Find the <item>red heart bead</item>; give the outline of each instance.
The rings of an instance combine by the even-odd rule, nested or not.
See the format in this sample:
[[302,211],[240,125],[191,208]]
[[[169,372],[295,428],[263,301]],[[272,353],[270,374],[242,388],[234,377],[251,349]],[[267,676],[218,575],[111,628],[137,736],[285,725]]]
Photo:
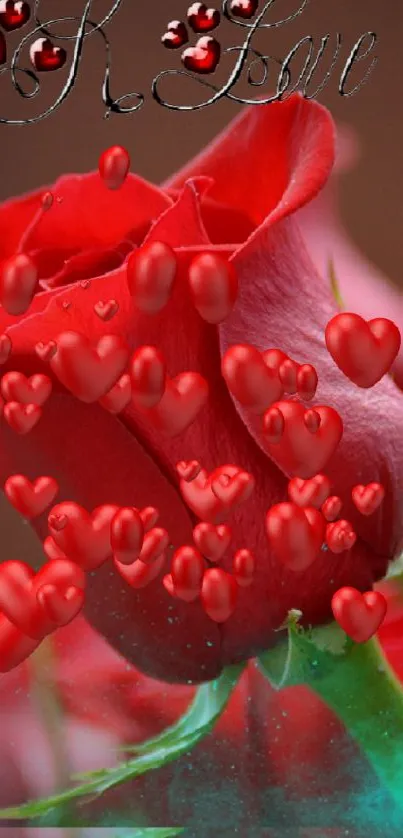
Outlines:
[[231,0],[230,7],[230,12],[234,15],[245,19],[249,19],[253,17],[257,11],[258,5],[258,0]]
[[279,503],[270,508],[266,515],[266,532],[271,547],[276,556],[282,561],[285,566],[291,570],[299,572],[305,570],[319,557],[325,534],[325,522],[320,512],[313,508],[302,508],[293,503]]
[[291,501],[297,505],[303,507],[312,506],[319,509],[325,501],[330,493],[331,485],[328,477],[322,474],[318,474],[307,480],[296,477],[290,480],[288,486],[288,493]]
[[100,157],[98,165],[99,174],[102,180],[109,190],[114,190],[120,189],[124,183],[130,170],[130,156],[127,150],[121,146],[115,145],[103,152]]
[[230,544],[232,533],[230,528],[225,525],[215,526],[207,522],[201,522],[193,529],[193,538],[197,547],[205,558],[211,561],[218,562],[224,555]]
[[222,358],[221,367],[223,376],[232,395],[245,407],[258,414],[263,414],[266,409],[283,396],[284,390],[278,374],[278,366],[273,364],[269,366],[266,362],[263,354],[253,347],[247,344],[237,344],[228,349]]
[[5,494],[12,505],[26,518],[33,518],[39,516],[53,501],[58,491],[58,485],[55,479],[51,477],[45,476],[37,478],[33,483],[24,475],[17,474],[9,477],[6,482],[4,488]]
[[[68,558],[75,562],[85,571],[94,569],[103,564],[105,560],[112,555],[111,534],[111,521],[119,510],[118,506],[109,504],[98,507],[90,514],[86,509],[73,502],[62,502],[54,507],[48,519],[50,532],[56,544]],[[57,529],[51,519],[55,516],[65,516],[67,521],[62,529]]]
[[30,52],[30,56],[31,62],[37,72],[48,72],[57,70],[63,67],[66,61],[67,54],[64,48],[54,45],[49,38],[39,38],[31,45]]
[[114,414],[117,414],[123,411],[130,403],[132,395],[132,390],[130,377],[128,374],[124,374],[116,383],[109,392],[102,397],[99,402],[105,409]]
[[221,623],[225,622],[233,613],[235,609],[238,595],[238,587],[235,578],[220,568],[209,568],[204,574],[200,598],[204,610],[207,614],[214,622]]
[[1,391],[3,396],[6,401],[17,401],[22,404],[34,404],[42,406],[50,396],[52,389],[52,382],[48,376],[41,374],[37,374],[28,378],[22,373],[15,371],[11,371],[3,376],[1,380]]
[[382,485],[374,482],[367,485],[358,485],[353,488],[352,493],[352,498],[356,507],[362,515],[368,516],[373,514],[383,501],[385,495],[385,491]]
[[351,587],[343,587],[334,594],[331,604],[333,615],[341,627],[351,639],[358,643],[366,642],[374,635],[379,628],[386,614],[387,608],[387,600],[379,591],[371,591],[362,593]]
[[21,0],[0,0],[0,25],[5,31],[9,32],[22,27],[29,20],[31,12],[29,4]]
[[339,415],[333,408],[326,406],[315,406],[314,410],[306,410],[301,402],[281,401],[272,406],[265,414],[263,420],[264,429],[270,431],[272,418],[278,419],[277,413],[281,413],[284,420],[284,427],[279,442],[273,442],[269,439],[267,445],[271,457],[285,473],[307,479],[319,472],[325,467],[338,445],[343,433],[343,424]]
[[200,2],[195,2],[188,8],[187,17],[189,24],[196,33],[213,31],[219,24],[220,22],[220,13],[217,9],[211,8],[207,8],[205,4]]
[[401,337],[398,327],[390,320],[382,318],[377,318],[367,322],[357,314],[343,312],[335,316],[327,325],[325,333],[326,345],[335,362],[344,374],[358,386],[364,388],[372,387],[388,372],[396,357],[401,345]]
[[161,39],[162,44],[167,48],[174,49],[182,47],[188,40],[188,33],[185,25],[182,21],[174,20],[167,24],[167,30]]
[[181,59],[186,69],[201,74],[208,74],[214,72],[220,60],[221,48],[217,40],[210,36],[202,36],[197,42],[194,47],[188,47],[182,54]]
[[16,432],[20,434],[25,434],[31,431],[38,422],[41,417],[42,413],[41,407],[33,403],[27,404],[20,404],[19,402],[12,401],[4,405],[4,417],[11,428]]
[[126,271],[129,293],[133,296],[136,306],[142,311],[148,314],[156,314],[164,308],[170,298],[177,271],[177,258],[173,249],[164,243],[153,241],[133,251],[127,262]]
[[83,334],[68,330],[57,337],[57,354],[50,360],[51,367],[61,382],[69,390],[80,400],[87,403],[95,402],[111,389],[122,374],[127,363],[128,357],[128,349],[122,338],[117,335],[107,335],[102,337],[94,347]]

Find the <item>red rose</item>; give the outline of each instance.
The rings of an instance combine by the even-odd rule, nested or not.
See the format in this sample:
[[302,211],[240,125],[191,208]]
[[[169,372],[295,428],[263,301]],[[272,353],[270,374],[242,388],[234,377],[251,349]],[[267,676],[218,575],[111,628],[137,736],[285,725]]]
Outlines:
[[[241,589],[235,614],[218,627],[197,604],[172,599],[158,578],[142,590],[131,590],[107,562],[89,578],[86,612],[88,619],[121,653],[144,672],[167,681],[198,682],[215,677],[226,664],[252,657],[275,642],[275,631],[291,608],[300,608],[307,624],[328,621],[332,594],[346,584],[367,591],[382,574],[402,543],[401,395],[387,378],[368,393],[355,387],[342,376],[325,349],[324,329],[336,310],[327,281],[316,273],[299,231],[297,210],[314,198],[325,183],[333,164],[333,123],[325,109],[296,95],[284,103],[250,108],[184,170],[160,190],[131,175],[119,192],[108,192],[97,174],[61,178],[52,188],[54,203],[24,239],[24,250],[39,265],[40,286],[28,312],[20,319],[3,313],[3,327],[12,340],[13,352],[6,368],[32,374],[50,369],[34,352],[36,343],[57,340],[59,333],[73,329],[95,341],[104,334],[121,335],[132,350],[148,343],[162,350],[171,377],[187,369],[202,374],[209,384],[209,403],[182,437],[165,442],[135,409],[126,409],[117,419],[98,404],[83,404],[65,391],[54,376],[54,391],[37,426],[22,439],[3,423],[1,451],[2,482],[12,473],[51,474],[59,481],[62,500],[73,500],[90,510],[103,503],[140,507],[157,506],[174,548],[190,542],[193,520],[179,493],[176,462],[197,458],[208,471],[226,463],[236,463],[253,475],[257,488],[234,519],[232,548],[253,547],[258,561],[253,586]],[[326,471],[344,504],[343,512],[359,535],[353,548],[337,557],[326,553],[300,576],[280,566],[269,550],[263,523],[268,506],[286,499],[287,478],[268,456],[263,436],[250,414],[232,400],[220,371],[220,355],[233,343],[251,343],[261,350],[276,346],[302,363],[313,363],[319,375],[318,403],[332,405],[344,419],[344,436]],[[180,269],[171,301],[159,315],[141,315],[128,291],[125,258],[129,249],[145,241],[162,241],[174,248]],[[186,288],[189,259],[202,250],[230,258],[238,276],[239,292],[233,312],[220,327],[205,324],[192,305]],[[5,205],[0,214],[4,258],[11,256],[41,205],[44,190]],[[386,487],[385,506],[370,518],[360,516],[350,500],[353,485],[379,480]],[[118,312],[107,324],[97,316],[93,305],[110,300],[118,302]],[[45,515],[34,523],[42,539],[47,533]],[[122,264],[111,271],[111,250]],[[91,284],[85,288],[77,280],[90,276]],[[233,564],[230,556],[221,566],[229,570]]]

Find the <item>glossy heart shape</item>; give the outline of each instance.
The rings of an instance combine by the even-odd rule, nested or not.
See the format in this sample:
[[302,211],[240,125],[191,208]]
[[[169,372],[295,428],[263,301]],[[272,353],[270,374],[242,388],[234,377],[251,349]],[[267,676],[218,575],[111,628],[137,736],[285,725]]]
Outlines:
[[240,17],[244,19],[248,19],[252,18],[255,14],[258,8],[258,0],[231,0],[229,8],[232,15]]
[[351,587],[343,587],[334,594],[331,604],[333,615],[341,627],[351,639],[358,643],[366,642],[377,632],[386,614],[387,608],[387,600],[379,591],[371,591],[363,593]]
[[41,515],[44,511],[53,501],[58,491],[58,486],[57,482],[54,478],[47,476],[38,477],[33,483],[24,475],[18,474],[9,477],[6,482],[4,487],[4,491],[9,501],[20,514],[25,518],[30,519]]
[[[180,480],[180,491],[183,498],[189,507],[202,521],[206,521],[212,524],[224,523],[237,505],[249,497],[253,488],[253,477],[232,463],[217,468],[209,475],[207,471],[202,469],[194,480],[188,482],[184,480]],[[240,475],[241,479],[234,483],[230,482],[231,478]],[[224,478],[230,479],[225,481],[223,485],[219,482]],[[214,482],[214,492],[212,487]],[[233,498],[231,503],[231,494]]]
[[28,378],[22,372],[12,371],[3,376],[1,380],[1,391],[5,400],[10,402],[15,401],[24,404],[35,404],[41,406],[47,401],[52,391],[52,383],[48,375],[36,374]]
[[267,366],[263,354],[253,347],[247,344],[237,344],[228,349],[222,358],[221,367],[223,376],[231,393],[240,404],[259,415],[264,413],[267,408],[282,397],[284,390],[278,374],[278,367],[274,364]]
[[156,429],[170,437],[177,436],[186,430],[195,420],[207,401],[209,391],[207,381],[198,372],[182,372],[173,379],[167,378],[164,396],[154,408],[147,410],[147,418]]
[[373,319],[367,322],[357,314],[343,312],[337,315],[327,324],[325,335],[327,349],[340,370],[359,387],[366,388],[372,387],[388,372],[396,357],[401,345],[401,338],[399,330],[393,321],[383,318]]
[[[75,562],[85,571],[90,571],[100,566],[112,555],[111,534],[111,524],[114,517],[119,510],[118,506],[109,504],[98,507],[90,514],[87,510],[75,503],[67,501],[54,506],[48,518],[49,530],[56,544],[68,558]],[[67,522],[60,530],[52,524],[52,516],[66,516]]]
[[169,537],[168,533],[165,529],[154,527],[145,533],[144,540],[139,557],[140,561],[147,565],[152,564],[161,557],[168,546],[169,542]]
[[266,532],[270,546],[278,559],[290,570],[300,572],[305,570],[319,557],[325,534],[325,522],[320,512],[314,508],[302,508],[293,503],[286,502],[275,505],[269,509],[266,515]]
[[196,546],[204,557],[214,562],[218,562],[224,555],[229,546],[232,535],[231,529],[225,525],[215,526],[207,522],[201,522],[193,529],[193,538]]
[[19,253],[10,257],[1,264],[0,269],[0,302],[8,314],[15,316],[23,314],[29,309],[38,284],[38,270],[35,264],[29,256],[23,253]]
[[55,341],[44,342],[40,341],[35,346],[35,351],[39,358],[45,362],[50,361],[52,357],[56,354],[57,350],[57,345]]
[[4,405],[4,416],[11,429],[22,435],[31,431],[38,422],[41,417],[42,413],[41,407],[33,403],[27,404],[23,404],[13,401]]
[[338,554],[346,551],[352,548],[358,538],[350,522],[346,520],[341,519],[327,525],[326,530],[326,542],[329,548],[333,553]]
[[18,666],[24,660],[32,654],[39,644],[41,640],[32,639],[19,630],[6,616],[0,613],[0,672],[5,673]]
[[199,551],[193,545],[185,545],[176,550],[172,558],[171,569],[171,576],[175,594],[179,598],[187,602],[191,602],[198,598],[200,594],[203,576],[206,566],[205,560]]
[[204,574],[200,598],[204,610],[209,617],[216,623],[222,623],[228,620],[235,610],[238,596],[238,587],[234,577],[220,568],[209,568]]
[[84,402],[91,403],[96,401],[107,393],[115,384],[123,372],[128,360],[128,349],[122,338],[117,335],[107,335],[102,337],[94,347],[85,336],[73,331],[67,331],[57,336],[57,354],[50,360],[51,367],[63,385],[79,399]]
[[330,494],[331,486],[328,477],[322,474],[318,474],[307,480],[296,477],[291,479],[288,484],[288,492],[290,500],[297,505],[303,507],[312,506],[319,509]]
[[115,568],[119,574],[129,586],[135,589],[140,589],[146,587],[158,577],[165,563],[165,555],[162,553],[152,564],[146,564],[138,559],[129,565],[122,564],[114,560]]
[[127,261],[126,272],[129,293],[133,296],[135,304],[140,310],[148,314],[156,314],[166,306],[171,295],[177,272],[177,258],[173,249],[165,243],[153,241],[133,251]]
[[219,25],[220,21],[220,13],[217,9],[209,8],[203,3],[199,2],[195,2],[188,8],[187,17],[188,22],[194,32],[198,33],[211,31]]
[[23,0],[0,0],[0,25],[5,31],[10,32],[22,27],[29,20],[31,13],[29,4]]
[[241,587],[248,587],[253,583],[256,569],[256,559],[254,553],[247,548],[242,548],[235,553],[233,561],[233,571],[236,582]]
[[161,352],[154,346],[143,345],[134,352],[130,361],[129,371],[132,390],[132,397],[134,405],[143,408],[151,408],[156,406],[161,400],[164,394],[166,388],[167,378],[165,361]]
[[190,482],[197,477],[198,474],[200,473],[201,467],[200,463],[196,460],[192,460],[190,461],[179,461],[176,465],[176,469],[179,476],[185,481]]
[[222,322],[229,316],[237,298],[238,280],[234,266],[231,262],[222,258],[219,254],[209,253],[200,253],[192,259],[189,267],[188,276],[189,286],[194,305],[202,318],[210,324],[218,324]]
[[119,563],[126,564],[130,564],[139,557],[143,543],[144,537],[144,526],[137,508],[131,507],[123,507],[116,513],[111,522],[111,545],[114,557]]
[[164,34],[161,39],[162,44],[167,48],[172,49],[176,49],[181,47],[188,42],[188,33],[185,25],[182,21],[174,20],[167,24],[167,30]]
[[132,395],[132,390],[130,377],[128,374],[124,374],[111,389],[111,390],[102,397],[99,402],[105,409],[114,414],[118,414],[124,410],[130,403]]
[[365,516],[369,516],[373,514],[383,501],[385,494],[385,490],[381,484],[374,482],[365,486],[363,485],[357,485],[352,490],[352,498],[356,507],[361,514]]
[[63,67],[67,58],[67,54],[63,47],[55,46],[49,38],[39,38],[30,46],[30,59],[32,64],[36,71],[41,72],[48,72],[55,71]]
[[209,74],[214,72],[220,60],[221,49],[220,45],[216,39],[210,36],[202,36],[197,42],[194,47],[188,47],[182,54],[181,59],[186,69],[201,74]]
[[118,311],[119,306],[116,300],[112,299],[106,301],[98,301],[94,306],[94,310],[99,318],[106,322],[112,319]]
[[322,513],[324,517],[328,522],[332,522],[336,520],[340,514],[342,509],[343,504],[341,499],[337,496],[330,496],[325,501],[321,508]]
[[[116,145],[107,149],[101,154],[98,164],[98,170],[101,178],[106,187],[112,191],[120,189],[123,185],[129,172],[131,162],[129,153],[123,146]],[[103,315],[97,311],[100,317]],[[106,320],[111,318],[102,318]]]
[[272,406],[265,414],[263,418],[263,426],[265,430],[269,427],[272,411],[277,418],[276,410],[280,413],[285,421],[280,441],[274,443],[268,440],[267,446],[271,457],[286,474],[296,476],[307,479],[322,471],[335,451],[343,434],[343,423],[338,413],[333,408],[326,406],[315,406],[314,410],[307,411],[301,402],[281,401]]

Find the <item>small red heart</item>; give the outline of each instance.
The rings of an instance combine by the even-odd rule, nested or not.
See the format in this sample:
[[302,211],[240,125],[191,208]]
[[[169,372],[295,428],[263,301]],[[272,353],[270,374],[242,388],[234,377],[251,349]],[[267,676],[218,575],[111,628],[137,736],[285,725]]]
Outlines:
[[170,437],[177,436],[188,428],[195,420],[207,401],[208,395],[208,383],[198,372],[184,372],[172,379],[167,379],[164,395],[156,406],[146,411],[147,418],[156,429]]
[[6,482],[4,488],[5,493],[10,503],[26,518],[33,518],[39,516],[53,501],[58,491],[58,486],[57,482],[54,478],[46,476],[37,478],[33,483],[24,475],[17,474],[9,477]]
[[39,358],[45,362],[50,361],[52,357],[56,354],[57,350],[57,345],[55,341],[50,341],[46,343],[39,341],[35,346],[35,351]]
[[210,36],[202,36],[196,43],[194,47],[188,47],[182,54],[181,59],[186,69],[201,74],[206,74],[213,73],[217,67],[220,59],[221,49],[220,45],[216,39]]
[[38,640],[30,638],[22,632],[4,615],[0,613],[0,672],[5,673],[18,666],[24,660],[31,655],[34,650],[36,649],[42,638]]
[[144,528],[145,532],[149,532],[155,525],[159,519],[159,512],[156,508],[149,506],[139,511],[140,517],[143,523]]
[[177,258],[173,249],[165,243],[153,241],[133,251],[129,257],[126,267],[129,293],[133,296],[135,304],[140,310],[148,314],[156,314],[166,306],[171,295],[177,272]]
[[297,505],[303,507],[312,506],[318,509],[321,507],[330,493],[331,485],[328,477],[322,474],[318,474],[307,480],[296,477],[291,479],[288,484],[288,493],[291,501]]
[[22,27],[29,20],[31,12],[29,4],[23,0],[0,0],[0,25],[5,31],[9,32]]
[[249,587],[253,582],[256,569],[256,559],[252,551],[246,548],[242,548],[235,553],[233,561],[233,568],[234,576],[238,585],[241,587]]
[[24,404],[35,404],[41,406],[46,402],[50,395],[52,390],[52,383],[50,379],[47,375],[39,374],[34,375],[28,378],[22,373],[16,371],[12,371],[4,375],[1,380],[1,392],[6,401],[10,402],[15,401]]
[[167,48],[172,49],[180,48],[186,43],[188,42],[188,33],[185,25],[182,21],[174,20],[167,24],[167,30],[161,39],[162,44]]
[[143,345],[134,352],[130,361],[130,377],[132,389],[132,396],[134,405],[143,408],[151,408],[156,406],[161,400],[165,391],[167,378],[165,361],[163,355],[156,347],[152,346]]
[[338,517],[342,509],[343,504],[341,499],[337,496],[330,496],[325,501],[321,508],[322,513],[325,519],[329,522],[334,522]]
[[278,375],[278,367],[274,365],[267,366],[263,353],[248,344],[237,344],[227,350],[222,359],[221,368],[223,376],[232,395],[245,407],[257,414],[263,414],[268,407],[282,397],[284,390]]
[[320,512],[313,507],[302,508],[293,503],[286,502],[275,505],[269,509],[266,515],[266,532],[271,547],[276,555],[288,569],[299,572],[305,570],[318,558],[324,540],[325,532],[325,522]]
[[343,431],[343,424],[339,415],[333,408],[326,406],[315,406],[314,410],[306,410],[302,403],[283,400],[271,406],[263,417],[263,430],[270,430],[270,423],[273,415],[277,419],[277,413],[281,413],[284,420],[284,428],[279,442],[268,441],[267,445],[270,455],[276,464],[287,474],[307,479],[322,471],[328,462],[339,444]]
[[30,306],[37,287],[38,279],[38,269],[30,257],[23,253],[18,253],[10,257],[1,264],[0,273],[0,302],[8,314],[15,316],[26,313]]
[[352,498],[355,505],[359,512],[363,515],[368,516],[373,514],[383,501],[385,494],[385,490],[381,484],[374,482],[365,486],[363,485],[357,485],[352,490]]
[[[236,506],[249,498],[254,487],[254,480],[252,476],[235,465],[229,464],[216,469],[209,475],[203,468],[191,483],[184,480],[180,480],[180,491],[189,508],[202,520],[214,524],[223,523],[228,517]],[[233,481],[235,477],[239,478]]]
[[299,396],[302,400],[309,401],[315,396],[318,384],[318,376],[314,367],[309,364],[304,364],[299,366],[297,374],[297,391]]
[[118,311],[119,307],[117,300],[111,299],[106,302],[101,301],[97,302],[94,306],[94,311],[102,320],[106,322],[112,319]]
[[[49,528],[56,544],[68,558],[75,562],[85,571],[93,570],[101,565],[112,555],[111,536],[111,521],[119,510],[118,506],[109,504],[98,507],[90,514],[86,509],[73,502],[62,502],[54,507],[48,519]],[[55,529],[53,515],[67,517],[67,522],[62,530]]]
[[221,467],[214,475],[211,480],[211,488],[216,497],[224,504],[232,508],[249,499],[254,489],[255,483],[253,476],[247,472],[239,471],[234,474],[228,474],[224,471],[225,467]]
[[42,413],[41,407],[35,404],[21,404],[18,402],[13,401],[7,403],[4,407],[4,416],[11,429],[20,434],[25,434],[32,430],[41,417]]
[[10,337],[4,332],[0,337],[0,364],[4,364],[8,359],[12,351],[12,343]]
[[64,48],[54,45],[49,38],[39,38],[31,45],[30,52],[30,60],[36,71],[41,72],[55,71],[63,67],[66,61],[67,54]]
[[78,614],[83,608],[85,596],[82,589],[72,586],[64,592],[59,591],[57,587],[53,584],[45,584],[38,589],[36,597],[39,604],[44,613],[48,616],[49,620],[56,624],[57,627],[61,627],[70,623]]
[[132,394],[132,390],[130,377],[128,374],[124,374],[116,383],[109,392],[102,397],[99,402],[105,409],[114,414],[117,414],[121,412],[127,407],[131,400]]
[[334,361],[342,372],[359,387],[366,388],[374,386],[390,369],[400,349],[401,339],[399,329],[393,321],[383,318],[373,319],[367,322],[357,314],[343,312],[335,316],[327,325],[325,333],[326,346]]
[[387,600],[379,591],[371,591],[363,593],[351,587],[343,587],[336,592],[332,598],[331,606],[334,617],[345,632],[354,642],[361,643],[368,641],[378,630],[385,617],[387,609]]
[[201,590],[201,586],[206,565],[203,557],[199,551],[193,545],[185,545],[176,550],[172,558],[171,571],[171,576],[175,594],[179,598],[187,602],[191,602],[198,598]]
[[142,548],[144,537],[144,526],[138,510],[133,507],[124,507],[118,510],[111,523],[111,545],[114,557],[119,563],[126,564],[130,564],[139,557]]
[[229,619],[235,609],[238,595],[238,587],[235,578],[220,568],[210,568],[204,572],[201,594],[201,602],[204,610],[209,617],[214,621],[218,623],[222,623]]
[[[62,559],[66,559],[64,552],[60,549],[54,540],[52,536],[47,536],[43,543],[43,549],[46,556],[49,560]],[[66,521],[67,524],[67,518]]]
[[[120,189],[125,182],[130,169],[131,160],[127,149],[119,145],[115,145],[105,150],[99,158],[98,169],[101,178],[106,187],[113,191]],[[112,314],[108,317],[102,317],[95,305],[95,309],[102,319],[109,319],[114,315]],[[118,306],[115,300],[116,309],[113,313],[116,313]]]
[[193,536],[195,544],[203,556],[211,561],[218,562],[222,558],[229,546],[232,534],[231,529],[225,525],[215,526],[207,522],[201,522],[193,529]]
[[338,554],[351,549],[356,542],[357,536],[350,522],[342,519],[328,524],[326,528],[326,542],[330,550],[334,553]]
[[230,7],[230,12],[234,15],[246,19],[252,18],[255,14],[258,8],[258,0],[231,0]]
[[200,253],[192,259],[189,267],[188,276],[189,285],[194,305],[202,318],[207,322],[215,325],[224,321],[229,315],[236,301],[238,288],[238,278],[233,264],[218,254],[210,253]]
[[208,32],[216,28],[220,22],[220,12],[213,8],[207,8],[205,4],[200,2],[195,2],[188,8],[187,17],[189,24],[195,33]]
[[147,586],[158,577],[165,563],[165,556],[163,552],[152,564],[146,564],[138,559],[129,565],[120,564],[115,558],[114,562],[115,568],[123,579],[134,589],[140,589]]
[[200,473],[201,467],[200,463],[196,460],[190,461],[181,461],[176,464],[176,469],[179,476],[185,481],[190,482],[197,477],[198,474]]
[[143,543],[139,557],[139,560],[145,564],[153,564],[164,552],[168,546],[169,542],[169,536],[166,530],[162,528],[156,528],[154,527],[145,534]]
[[73,331],[68,331],[60,334],[57,339],[57,353],[51,360],[51,367],[63,385],[79,399],[87,403],[93,403],[110,391],[123,372],[128,360],[128,349],[122,338],[117,335],[107,335],[102,337],[94,347],[84,335]]

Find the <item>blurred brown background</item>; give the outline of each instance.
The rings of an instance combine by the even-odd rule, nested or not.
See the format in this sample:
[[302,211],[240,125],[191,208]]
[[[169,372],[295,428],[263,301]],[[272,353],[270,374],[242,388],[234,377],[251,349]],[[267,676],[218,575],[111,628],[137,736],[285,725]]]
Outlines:
[[[26,126],[0,125],[0,149],[3,162],[0,185],[0,199],[52,182],[59,174],[71,171],[81,172],[95,168],[100,152],[109,145],[116,143],[126,146],[131,153],[134,169],[144,177],[159,182],[196,152],[237,113],[239,106],[225,100],[206,110],[182,113],[167,110],[153,101],[150,91],[152,78],[165,68],[180,68],[180,51],[168,51],[161,46],[160,39],[169,20],[186,17],[187,0],[148,0],[144,3],[123,0],[122,6],[106,30],[112,49],[111,91],[114,97],[140,90],[147,94],[147,101],[140,113],[103,119],[104,108],[100,91],[103,78],[105,53],[101,38],[97,34],[86,41],[78,79],[71,95],[53,115],[37,124]],[[342,183],[342,211],[356,241],[392,280],[403,285],[401,217],[403,125],[402,61],[403,31],[403,5],[400,0],[310,0],[308,7],[297,20],[278,29],[260,34],[255,46],[282,58],[300,38],[308,34],[320,36],[339,31],[343,36],[342,52],[334,75],[319,99],[329,107],[337,120],[351,124],[360,135],[363,152],[358,166]],[[374,54],[379,56],[378,65],[368,83],[350,99],[342,98],[337,91],[341,67],[358,37],[367,30],[375,31],[379,40]],[[6,77],[1,78],[1,116],[20,118],[40,112],[58,97],[68,71],[62,70],[44,77],[41,95],[31,102],[19,98]],[[85,0],[44,0],[40,5],[41,20],[82,13]],[[206,99],[205,91],[201,86],[176,79],[175,84],[163,89],[171,92],[170,101],[182,102]],[[245,31],[225,21],[220,27],[219,36],[223,46],[241,43]],[[277,0],[267,20],[283,18],[298,8],[299,0]],[[113,5],[111,0],[94,0],[91,17],[98,22]],[[213,78],[224,81],[233,62],[232,58],[225,60]],[[51,31],[66,35],[76,31],[77,24],[58,24]],[[15,33],[15,38],[8,36],[9,49],[20,41],[21,33]],[[240,94],[252,96],[261,91],[245,86]],[[360,78],[367,63],[359,65]]]
[[[205,110],[178,113],[159,106],[150,95],[151,81],[162,69],[181,68],[179,52],[165,50],[159,42],[168,21],[185,17],[188,0],[123,0],[122,6],[105,31],[112,45],[111,94],[115,97],[138,90],[148,95],[141,112],[103,119],[105,108],[100,97],[105,65],[105,49],[98,34],[86,41],[79,76],[70,96],[53,115],[39,123],[27,126],[0,125],[1,180],[0,200],[50,183],[62,173],[83,172],[96,168],[99,154],[111,144],[123,144],[130,152],[134,171],[158,183],[193,155],[234,117],[240,107],[225,99]],[[310,0],[307,10],[293,22],[274,31],[261,33],[253,46],[267,53],[283,58],[298,40],[310,33],[319,39],[328,33],[342,32],[343,42],[337,70],[319,100],[329,108],[337,121],[352,125],[361,139],[362,155],[355,169],[341,180],[342,214],[356,242],[396,283],[403,286],[402,207],[403,93],[402,89],[403,3],[399,0]],[[362,33],[371,30],[378,35],[378,64],[368,83],[352,98],[342,98],[338,93],[339,76],[348,54]],[[6,77],[0,78],[1,92],[0,118],[23,118],[42,112],[57,98],[66,80],[68,69],[43,77],[41,94],[33,102],[19,98]],[[13,545],[3,558],[24,558],[39,566],[44,561],[41,548],[31,529],[0,495],[3,545]],[[43,0],[40,6],[41,21],[73,14],[82,15],[85,0]],[[203,87],[176,79],[174,84],[163,89],[167,99],[179,103],[201,101],[208,97]],[[225,21],[220,25],[219,36],[222,46],[241,45],[245,31]],[[285,18],[299,7],[300,0],[276,0],[270,20]],[[93,0],[92,19],[99,22],[112,7],[112,0]],[[216,84],[224,83],[234,62],[225,58],[213,79]],[[69,35],[77,30],[77,23],[54,25],[51,31]],[[237,88],[238,95],[251,97],[261,92],[245,85]],[[19,32],[7,36],[10,55],[22,36]],[[361,79],[368,60],[357,67]],[[30,66],[25,59],[20,66]]]

